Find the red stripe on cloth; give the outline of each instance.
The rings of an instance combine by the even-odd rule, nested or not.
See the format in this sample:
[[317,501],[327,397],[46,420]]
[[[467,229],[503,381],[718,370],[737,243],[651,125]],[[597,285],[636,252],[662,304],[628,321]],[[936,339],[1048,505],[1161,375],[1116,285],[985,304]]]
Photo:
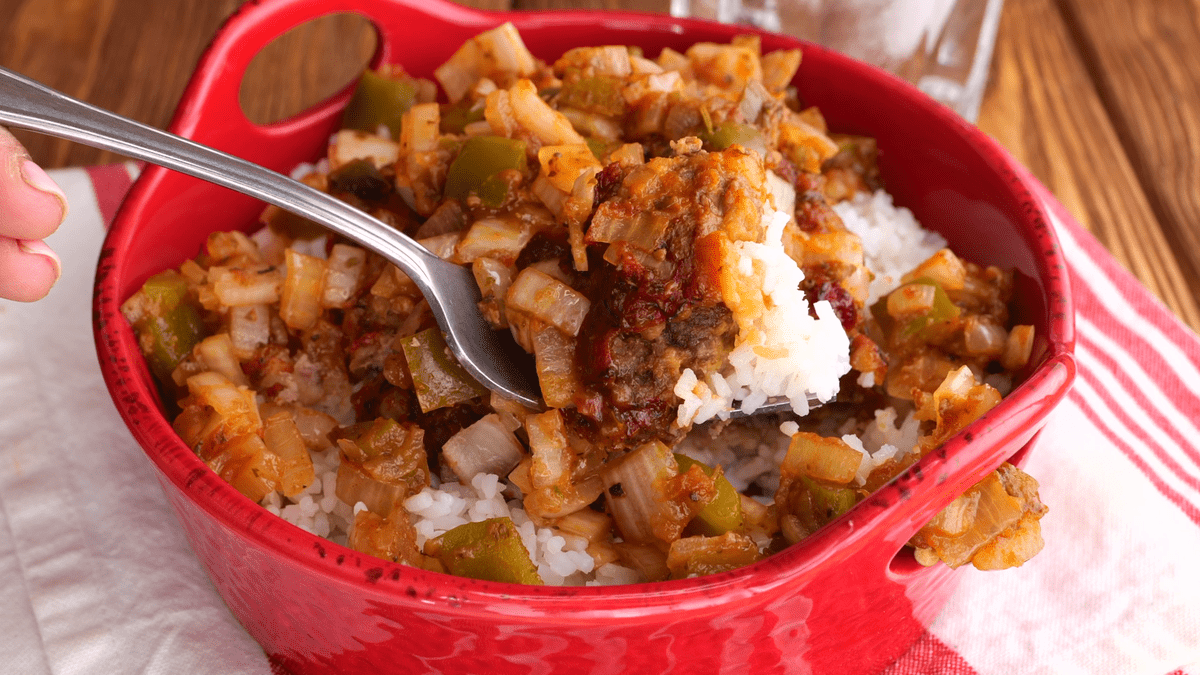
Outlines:
[[[1187,439],[1174,424],[1167,420],[1158,407],[1149,401],[1138,381],[1124,370],[1111,355],[1101,349],[1085,333],[1080,333],[1079,344],[1088,347],[1091,355],[1104,366],[1107,372],[1120,384],[1121,388],[1139,406],[1137,412],[1145,415],[1161,433],[1175,442],[1184,456],[1200,470],[1200,451],[1194,444],[1196,439]],[[1144,425],[1129,415],[1109,397],[1105,396],[1106,401],[1114,408],[1121,411],[1122,421],[1129,427],[1143,433],[1140,440],[1161,449],[1157,442],[1151,440]],[[1179,477],[1200,490],[1200,480],[1190,475],[1171,458],[1169,464]],[[1193,406],[1194,409],[1182,408],[1177,410],[1184,418],[1194,420],[1200,419],[1200,406]],[[1164,392],[1171,398],[1173,404],[1177,400],[1172,392]],[[1104,390],[1098,383],[1092,380],[1099,392]],[[1087,373],[1090,380],[1092,373]],[[1164,463],[1169,462],[1164,457]]]
[[[1155,296],[1151,293],[1103,247],[1095,237],[1076,222],[1066,209],[1041,184],[1034,181],[1035,191],[1041,194],[1047,207],[1055,214],[1068,235],[1120,294],[1127,303],[1137,308],[1140,316],[1161,331],[1164,337],[1189,356],[1194,363],[1200,364],[1200,339]],[[1147,342],[1143,335],[1130,330],[1124,318],[1114,315],[1106,304],[1099,299],[1089,284],[1079,283],[1080,276],[1070,254],[1067,259],[1071,265],[1072,293],[1077,312],[1095,322],[1102,321],[1107,332],[1120,335],[1119,341],[1126,345],[1127,350],[1139,356],[1150,355],[1156,358],[1152,375],[1173,375],[1175,370],[1164,363],[1160,352]],[[1172,391],[1187,392],[1191,390],[1171,387]],[[1132,343],[1140,346],[1135,350],[1128,348]]]
[[[1115,259],[1093,235],[1077,223],[1060,203],[1051,199],[1048,206],[1071,231],[1072,237],[1087,256],[1104,274],[1111,281],[1127,302],[1137,307],[1141,316],[1162,331],[1173,342],[1181,346],[1196,343],[1196,336],[1180,322],[1176,315]],[[1073,294],[1079,292],[1079,285],[1072,285]]]
[[976,670],[968,664],[962,656],[927,630],[905,654],[883,671],[880,675],[978,675]]
[[[1142,333],[1131,329],[1128,322],[1113,314],[1110,308],[1101,300],[1090,286],[1076,281],[1072,286],[1073,296],[1077,314],[1086,318],[1104,332],[1109,338],[1118,343],[1131,355],[1184,415],[1200,412],[1200,396],[1181,380],[1178,374],[1178,364],[1171,363]],[[1164,329],[1163,335],[1194,363],[1200,364],[1200,342],[1193,333],[1180,335],[1178,339],[1169,336]],[[1140,311],[1150,306],[1148,291],[1141,289],[1142,298],[1129,302]],[[1179,321],[1169,316],[1171,325],[1178,325]],[[1072,270],[1073,281],[1079,279],[1078,275]]]
[[[1158,491],[1195,523],[1200,527],[1200,510],[1172,488],[1166,484],[1135,450],[1110,428],[1092,406],[1087,397],[1081,394],[1078,389],[1073,389],[1069,395],[1071,401],[1075,403],[1091,423],[1104,433],[1109,440],[1141,471]],[[1080,371],[1080,375],[1084,376],[1084,371]]]
[[106,228],[110,225],[121,203],[132,184],[132,180],[126,167],[120,164],[87,167],[86,170],[93,185],[96,200]]
[[[1145,463],[1141,470],[1152,480],[1163,478],[1164,472],[1170,472],[1173,478],[1200,493],[1200,479],[1188,474],[1185,470],[1168,451],[1144,433],[1134,438],[1140,448],[1118,438],[1118,432],[1106,428],[1108,438],[1115,443],[1122,443],[1141,460],[1148,453],[1156,458],[1163,468],[1158,470]],[[1125,409],[1108,394],[1106,389],[1087,369],[1081,368],[1077,376],[1082,380],[1088,381],[1095,393],[1095,397],[1107,410],[1106,414],[1120,421],[1125,428],[1136,435],[1141,430]],[[1195,500],[1171,488],[1167,488],[1171,491],[1170,500],[1186,512],[1190,509],[1200,515],[1200,507]],[[1087,394],[1080,392],[1080,400],[1090,400]]]

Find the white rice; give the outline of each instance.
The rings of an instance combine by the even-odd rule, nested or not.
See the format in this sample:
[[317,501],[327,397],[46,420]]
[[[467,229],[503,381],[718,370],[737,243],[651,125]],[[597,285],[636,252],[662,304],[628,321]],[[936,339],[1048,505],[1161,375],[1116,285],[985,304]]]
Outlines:
[[[419,549],[427,541],[463,524],[505,517],[513,521],[543,581],[549,585],[580,585],[592,579],[588,575],[594,571],[594,561],[586,551],[588,543],[586,539],[549,528],[537,527],[521,507],[521,502],[514,489],[494,474],[479,474],[473,477],[469,486],[454,482],[443,483],[439,488],[428,487],[404,501],[403,505],[413,517]],[[505,489],[514,497],[506,500]]]
[[277,491],[269,494],[260,502],[268,511],[309,532],[344,545],[355,513],[353,507],[341,501],[336,494],[336,479],[340,456],[336,447],[322,452],[310,452],[314,465],[315,481],[295,500],[290,500]]
[[893,458],[900,459],[915,448],[918,439],[920,423],[910,412],[898,426],[896,422],[898,415],[894,408],[890,407],[875,411],[875,419],[859,435],[851,434],[842,434],[842,440],[864,455],[853,482],[856,486],[862,486],[871,472]]
[[741,410],[751,413],[773,397],[787,398],[797,415],[808,414],[810,398],[825,402],[837,395],[840,377],[849,371],[849,341],[840,321],[827,301],[814,303],[815,318],[810,315],[807,298],[799,286],[804,276],[798,265],[784,250],[781,235],[791,215],[778,211],[769,211],[766,237],[763,243],[738,241],[734,246],[738,259],[737,272],[750,277],[757,268],[764,271],[762,292],[765,309],[759,316],[740,315],[737,302],[729,302],[740,329],[725,372],[711,374],[707,381],[700,381],[691,369],[685,369],[673,391],[682,399],[676,421],[682,427],[716,418],[727,419],[736,402]]
[[836,204],[833,208],[850,231],[859,236],[862,242],[866,266],[876,275],[869,287],[867,305],[872,304],[898,286],[903,275],[945,246],[947,242],[940,234],[922,228],[909,209],[895,206],[890,194],[881,189],[871,193],[859,192],[853,199]]

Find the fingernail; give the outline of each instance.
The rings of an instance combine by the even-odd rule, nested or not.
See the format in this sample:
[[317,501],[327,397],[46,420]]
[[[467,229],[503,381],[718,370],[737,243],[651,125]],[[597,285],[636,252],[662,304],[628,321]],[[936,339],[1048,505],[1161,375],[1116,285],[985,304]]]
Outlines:
[[61,277],[61,262],[58,256],[44,241],[38,240],[17,240],[19,250],[24,253],[43,256],[50,260],[55,270],[55,282]]
[[59,200],[63,219],[65,219],[68,207],[66,197],[61,189],[38,164],[29,159],[24,159],[21,165],[21,174],[24,181],[35,189],[55,197]]

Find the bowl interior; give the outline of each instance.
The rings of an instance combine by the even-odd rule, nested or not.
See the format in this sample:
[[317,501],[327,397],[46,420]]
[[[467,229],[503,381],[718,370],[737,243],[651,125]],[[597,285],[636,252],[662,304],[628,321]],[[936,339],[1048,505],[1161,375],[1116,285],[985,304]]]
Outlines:
[[[881,175],[898,204],[911,208],[924,226],[941,232],[957,252],[976,263],[1017,269],[1017,321],[1036,325],[1039,358],[1025,384],[973,428],[976,442],[951,441],[943,453],[926,456],[916,471],[885,487],[820,536],[757,565],[768,574],[794,574],[830,558],[837,546],[853,540],[865,547],[871,536],[885,538],[884,565],[918,525],[1021,446],[1070,383],[1073,332],[1067,287],[1057,244],[1035,199],[1012,170],[1004,153],[984,135],[902,81],[840,55],[778,35],[762,34],[763,51],[803,46],[804,58],[795,82],[802,102],[819,107],[834,131],[872,135],[879,141]],[[255,200],[179,174],[151,167],[139,179],[106,240],[97,279],[97,342],[105,375],[120,410],[160,471],[212,516],[280,550],[310,551],[315,539],[276,519],[260,518],[261,510],[214,476],[171,432],[132,333],[120,317],[118,306],[151,275],[196,255],[210,231],[253,228],[262,205]],[[727,41],[743,29],[711,23],[623,13],[517,13],[505,15],[397,3],[391,20],[378,26],[384,39],[376,61],[402,64],[413,74],[427,77],[464,39],[504,20],[513,20],[534,55],[551,61],[568,48],[584,44],[632,44],[653,56],[666,46],[682,51],[697,40]],[[283,172],[321,155],[347,92],[294,119],[263,128],[229,115],[227,97],[235,99],[241,71],[228,65],[229,51],[204,61],[171,130]],[[483,583],[480,592],[547,596],[552,591]],[[685,580],[661,585],[681,591],[712,583]],[[900,528],[886,534],[876,531],[894,526]],[[436,585],[442,575],[426,574]],[[605,591],[614,598],[626,591]],[[308,556],[306,564],[324,565]],[[922,473],[939,480],[920,480]]]

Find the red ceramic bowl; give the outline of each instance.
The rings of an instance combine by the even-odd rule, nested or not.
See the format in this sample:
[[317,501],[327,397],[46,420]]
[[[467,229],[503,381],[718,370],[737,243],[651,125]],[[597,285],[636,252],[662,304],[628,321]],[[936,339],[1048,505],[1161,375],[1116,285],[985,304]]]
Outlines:
[[[196,255],[209,231],[252,227],[261,205],[246,197],[154,166],[138,179],[105,242],[95,284],[95,335],[103,373],[117,407],[150,459],[195,551],[234,614],[271,657],[294,672],[593,673],[872,673],[900,655],[932,620],[951,592],[956,576],[944,566],[921,568],[901,546],[926,521],[962,491],[1026,447],[1073,380],[1073,317],[1064,262],[1046,215],[1003,151],[983,134],[911,87],[883,72],[812,45],[803,45],[805,55],[795,83],[804,102],[818,105],[834,130],[875,136],[883,152],[879,166],[891,193],[970,261],[1017,269],[1018,322],[1034,324],[1039,338],[1030,374],[1009,398],[946,445],[805,542],[748,568],[698,579],[610,588],[554,588],[519,586],[451,577],[378,560],[317,538],[269,514],[218,478],[174,434],[119,306],[149,275]],[[375,63],[401,63],[413,74],[427,76],[468,37],[510,19],[535,55],[548,60],[577,45],[633,44],[653,55],[666,45],[681,51],[694,41],[724,41],[747,29],[660,16],[598,12],[481,13],[437,0],[265,0],[246,4],[221,30],[199,65],[170,129],[283,172],[322,153],[348,92],[290,121],[262,128],[246,120],[237,103],[241,75],[254,55],[277,36],[312,18],[338,11],[355,11],[375,22],[381,40]],[[799,46],[790,38],[763,33],[763,50]]]

